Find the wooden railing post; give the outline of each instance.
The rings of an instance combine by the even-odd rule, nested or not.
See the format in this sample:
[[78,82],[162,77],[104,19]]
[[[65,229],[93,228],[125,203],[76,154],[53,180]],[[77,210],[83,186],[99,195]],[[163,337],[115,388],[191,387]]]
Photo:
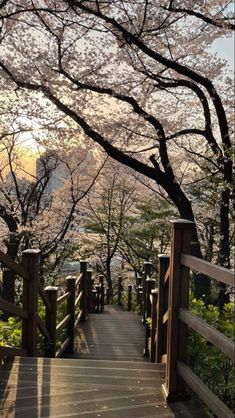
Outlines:
[[54,286],[48,286],[45,288],[45,292],[49,301],[50,309],[46,306],[46,319],[45,323],[50,336],[50,341],[47,341],[47,343],[45,349],[45,357],[55,357],[56,349],[56,335],[57,313],[57,297],[58,287]]
[[136,290],[136,298],[137,304],[139,308],[139,314],[143,313],[142,312],[142,286],[138,286]]
[[146,322],[147,318],[150,319],[151,315],[151,303],[150,299],[151,291],[155,286],[155,280],[149,278],[149,279],[146,280],[146,304],[145,323],[145,341],[144,356],[147,357],[149,356],[149,347],[150,329],[150,324]]
[[100,291],[101,289],[100,284],[96,284],[98,285],[95,285],[96,293],[96,313],[99,313],[100,311]]
[[87,307],[88,313],[91,313],[93,310],[92,291],[93,286],[92,275],[92,270],[87,270]]
[[144,265],[143,280],[142,288],[143,287],[142,293],[143,291],[142,298],[142,302],[143,308],[142,306],[143,318],[143,322],[144,324],[147,317],[146,314],[146,283],[147,277],[149,277],[151,272],[152,264],[149,262],[145,262]]
[[102,313],[104,310],[104,277],[103,275],[99,275],[100,291],[101,292],[100,299],[100,312]]
[[138,286],[142,286],[142,276],[139,276],[138,274],[136,281],[137,288]]
[[118,277],[118,305],[121,306],[121,301],[123,288],[122,281],[122,277]]
[[93,284],[92,295],[92,312],[94,313],[96,312],[97,298],[97,291],[94,286]]
[[109,305],[110,303],[110,288],[108,288],[110,287],[106,288],[106,304]]
[[70,341],[66,349],[66,352],[72,354],[74,351],[74,336],[75,316],[75,300],[76,296],[75,293],[76,281],[76,277],[70,276],[69,275],[66,279],[67,287],[66,292],[70,292],[70,296],[67,301],[66,314],[70,314],[70,320],[67,325],[67,337],[69,337]]
[[128,285],[128,298],[127,307],[128,311],[130,311],[132,306],[132,285]]
[[164,281],[166,273],[168,269],[170,260],[170,256],[166,254],[159,254],[159,269],[158,292],[157,315],[157,325],[156,336],[157,334],[156,343],[156,362],[161,364],[162,360],[162,356],[166,353],[167,324],[163,325],[163,317],[164,313],[168,310],[168,292],[169,282],[165,285]]
[[179,307],[188,309],[189,291],[189,269],[180,264],[180,259],[181,253],[190,254],[192,230],[194,223],[189,221],[180,219],[176,221],[172,222],[171,239],[170,277],[169,286],[169,304],[168,315],[167,350],[166,377],[165,383],[163,385],[163,393],[166,401],[170,402],[170,401],[178,399],[184,399],[186,396],[186,390],[184,381],[177,372],[177,362],[179,361],[186,362],[187,334],[187,326],[183,322],[179,320]]
[[80,290],[84,291],[83,292],[83,295],[81,299],[81,305],[80,305],[82,310],[81,321],[86,321],[87,317],[87,276],[87,262],[85,261],[80,261],[80,271],[82,274],[82,276],[80,286]]
[[150,360],[153,364],[155,362],[156,354],[156,334],[157,314],[157,305],[158,293],[158,289],[154,289],[152,290],[151,291],[152,300],[151,315],[151,329],[150,333],[151,343],[150,356]]
[[33,357],[37,355],[37,323],[38,301],[38,292],[39,276],[40,254],[40,250],[26,250],[22,252],[22,263],[24,267],[29,273],[29,280],[24,280],[23,291],[23,308],[28,311],[28,319],[23,320],[22,327],[22,348],[27,349],[28,353],[28,356]]

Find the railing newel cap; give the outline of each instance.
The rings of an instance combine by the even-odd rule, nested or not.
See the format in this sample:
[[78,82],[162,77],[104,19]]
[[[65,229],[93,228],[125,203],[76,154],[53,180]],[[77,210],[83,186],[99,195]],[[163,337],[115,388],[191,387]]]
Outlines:
[[165,259],[163,258],[169,259],[170,257],[170,255],[168,254],[159,254],[158,257],[160,259]]
[[25,249],[27,250],[23,250],[22,253],[22,254],[27,255],[35,255],[35,256],[41,253],[41,250],[39,249]]
[[158,294],[158,289],[156,288],[157,289],[152,289],[151,292],[151,294],[155,294],[153,295]]
[[66,276],[66,280],[71,280],[72,279],[76,280],[77,277],[76,276],[68,275],[70,276]]
[[151,265],[152,267],[152,262],[146,262],[145,260],[144,265]]
[[45,289],[45,291],[57,291],[59,288],[59,286],[47,286]]
[[195,223],[186,219],[177,219],[175,220],[171,220],[170,222],[173,226],[173,227],[181,229],[181,228],[183,229],[188,228],[192,229],[195,224]]

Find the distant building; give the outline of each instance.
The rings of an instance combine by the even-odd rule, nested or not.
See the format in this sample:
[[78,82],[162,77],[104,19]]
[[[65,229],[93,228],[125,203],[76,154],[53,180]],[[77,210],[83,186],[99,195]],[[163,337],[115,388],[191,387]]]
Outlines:
[[47,183],[44,194],[46,198],[50,198],[55,191],[63,187],[65,182],[69,176],[69,172],[68,168],[65,163],[60,160],[56,153],[45,153],[36,160],[36,177],[41,180],[41,185],[42,187]]

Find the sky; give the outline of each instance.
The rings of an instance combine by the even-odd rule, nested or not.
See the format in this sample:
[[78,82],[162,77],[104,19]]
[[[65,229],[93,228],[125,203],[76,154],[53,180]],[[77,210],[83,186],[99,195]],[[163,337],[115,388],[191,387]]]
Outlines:
[[218,56],[222,58],[227,60],[229,65],[230,66],[232,71],[234,72],[234,56],[235,42],[235,38],[233,37],[229,38],[222,38],[215,41],[213,45],[212,50],[218,53]]

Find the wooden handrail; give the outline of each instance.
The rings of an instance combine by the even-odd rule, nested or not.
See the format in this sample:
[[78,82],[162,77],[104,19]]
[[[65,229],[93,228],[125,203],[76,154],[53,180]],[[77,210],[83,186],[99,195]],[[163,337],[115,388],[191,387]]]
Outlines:
[[169,264],[170,258],[168,254],[159,254],[159,269],[158,292],[157,314],[156,337],[156,361],[160,363],[162,362],[166,363],[166,351],[167,329],[167,322],[164,326],[163,319],[164,315],[168,309],[168,301],[169,281],[165,281],[166,274],[169,270]]
[[[22,252],[22,263],[18,264],[6,255],[0,251],[0,262],[5,266],[11,269],[18,275],[23,278],[23,307],[18,306],[5,300],[0,298],[0,309],[12,315],[22,319],[22,348],[8,347],[0,347],[0,356],[24,355],[37,356],[37,327],[44,337],[46,341],[44,354],[49,357],[54,357],[60,355],[66,350],[71,353],[73,352],[74,342],[74,329],[81,320],[85,321],[87,317],[88,305],[91,308],[88,301],[92,300],[93,279],[91,278],[92,272],[87,272],[87,262],[81,262],[81,271],[78,276],[68,276],[66,280],[67,282],[67,288],[64,294],[57,298],[58,287],[49,286],[45,290],[39,279],[40,250],[27,250]],[[97,302],[98,312],[102,312],[104,308],[104,295],[103,276],[99,276],[100,281]],[[56,351],[56,338],[59,331],[64,328],[67,328],[65,341],[61,345],[60,350]],[[38,296],[40,296],[45,307],[46,315],[45,321],[39,316],[37,306]],[[66,313],[64,318],[57,325],[57,318],[58,306],[66,302]],[[89,287],[87,282],[88,278],[90,280]],[[75,318],[75,316],[78,309],[78,314]]]
[[57,299],[57,306],[64,302],[66,300],[71,296],[71,292],[67,291],[67,292],[63,294],[63,295],[58,298]]
[[57,358],[61,356],[66,350],[70,343],[70,337],[67,337],[62,344],[60,349],[55,353],[55,357]]
[[153,289],[151,292],[151,298],[150,296],[151,304],[151,327],[150,336],[151,340],[150,357],[150,361],[154,363],[155,362],[156,354],[156,338],[157,318],[157,311],[158,293],[158,289]]
[[232,271],[220,266],[218,266],[205,260],[189,255],[185,254],[181,254],[181,258],[180,260],[181,264],[200,273],[204,274],[217,281],[220,282],[227,284],[229,286],[234,287],[234,282],[235,278],[234,271]]
[[24,357],[28,356],[28,351],[26,349],[14,347],[6,346],[0,346],[0,357],[5,357],[20,356],[24,356]]
[[150,328],[151,328],[150,323],[146,320],[151,318],[152,308],[150,297],[151,293],[155,286],[155,280],[151,279],[152,278],[147,278],[145,283],[146,285],[146,290],[145,297],[146,299],[144,304],[145,308],[145,341],[144,356],[147,357],[150,355],[151,350],[149,350]]
[[71,315],[69,314],[67,314],[63,319],[56,327],[56,331],[57,333],[67,325],[71,318]]
[[[220,350],[232,360],[234,360],[234,345],[233,341],[198,317],[194,315],[188,310],[189,306],[189,291],[190,269],[194,270],[220,282],[222,282],[230,286],[234,286],[234,273],[230,270],[221,267],[187,254],[190,252],[193,223],[185,220],[179,220],[172,223],[170,267],[164,262],[168,259],[160,259],[160,271],[158,295],[158,313],[157,324],[156,357],[157,361],[166,361],[166,379],[162,389],[165,399],[169,401],[184,399],[186,395],[185,384],[187,383],[219,418],[229,418],[233,416],[232,412],[222,403],[190,369],[186,364],[187,356],[186,350],[187,342],[187,327],[191,328]],[[169,272],[169,280],[166,280]]]
[[15,304],[12,303],[2,299],[0,299],[0,309],[12,315],[17,316],[23,319],[28,319],[29,315],[27,310],[15,305]]
[[0,252],[0,262],[4,265],[22,278],[26,280],[30,280],[29,272],[20,264],[19,264],[6,254],[4,254],[1,250]]
[[83,291],[80,291],[80,292],[75,301],[75,308],[77,308],[83,296]]
[[234,342],[229,338],[223,334],[213,327],[209,325],[203,320],[194,315],[189,311],[183,308],[179,308],[179,317],[182,321],[199,334],[219,349],[225,354],[234,362],[235,349],[234,348]]
[[211,410],[215,413],[218,418],[234,418],[234,414],[207,386],[203,383],[201,379],[197,377],[195,373],[193,373],[191,369],[182,362],[177,362],[177,368],[178,372],[185,381]]
[[80,322],[83,315],[83,311],[82,308],[78,315],[74,325],[74,328],[76,328]]
[[51,308],[50,305],[48,298],[45,292],[45,290],[41,282],[39,280],[38,287],[39,294],[45,306],[50,311]]
[[164,279],[164,285],[169,281],[170,273],[170,264],[165,274]]
[[79,273],[78,278],[77,276],[75,284],[77,287],[80,283],[83,275],[82,273]]

